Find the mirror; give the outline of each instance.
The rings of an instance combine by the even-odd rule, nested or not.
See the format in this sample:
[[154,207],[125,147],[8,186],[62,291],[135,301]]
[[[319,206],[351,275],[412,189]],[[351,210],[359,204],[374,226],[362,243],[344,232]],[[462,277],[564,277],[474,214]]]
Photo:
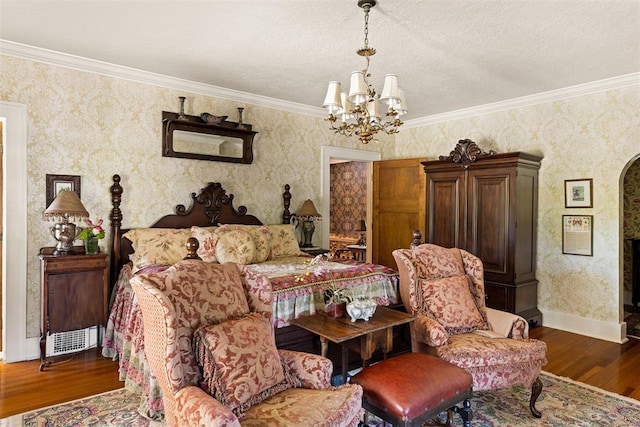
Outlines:
[[200,116],[182,115],[170,112],[163,112],[163,157],[172,157],[249,164],[253,161],[252,143],[256,132],[251,130],[251,125],[223,120],[215,124],[205,122]]

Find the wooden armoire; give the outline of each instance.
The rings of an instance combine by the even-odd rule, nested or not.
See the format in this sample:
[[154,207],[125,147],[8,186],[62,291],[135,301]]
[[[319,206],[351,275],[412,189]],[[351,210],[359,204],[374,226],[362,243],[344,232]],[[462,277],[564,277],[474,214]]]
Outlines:
[[459,247],[479,257],[484,264],[486,301],[488,307],[507,311],[521,315],[533,325],[541,324],[542,317],[537,305],[536,255],[538,179],[541,156],[519,152],[506,153],[484,152],[472,140],[460,140],[449,156],[441,156],[439,160],[421,162],[426,174],[426,213],[425,242],[447,247]]

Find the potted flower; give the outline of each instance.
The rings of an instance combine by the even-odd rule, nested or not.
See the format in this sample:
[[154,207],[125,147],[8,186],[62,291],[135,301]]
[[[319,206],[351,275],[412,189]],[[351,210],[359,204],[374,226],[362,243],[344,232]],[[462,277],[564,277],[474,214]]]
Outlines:
[[329,288],[324,291],[325,305],[326,303],[325,310],[330,317],[342,317],[346,310],[346,305],[354,299],[350,290],[343,288],[337,288],[333,282],[330,289]]
[[101,218],[95,225],[89,218],[87,221],[87,227],[82,228],[80,232],[78,233],[77,238],[85,242],[85,253],[90,254],[95,254],[99,252],[99,248],[98,244],[99,240],[105,237],[105,232],[102,226],[103,221]]

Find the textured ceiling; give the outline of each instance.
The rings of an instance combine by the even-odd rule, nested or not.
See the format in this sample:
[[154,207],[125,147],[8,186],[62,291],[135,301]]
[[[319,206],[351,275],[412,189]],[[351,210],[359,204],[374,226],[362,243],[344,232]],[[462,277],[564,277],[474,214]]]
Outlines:
[[[364,14],[354,0],[298,0],[118,1],[0,0],[0,39],[266,97],[319,107],[323,101],[328,81],[339,80],[347,87],[350,72],[364,69],[365,61],[354,52],[363,45]],[[370,17],[369,44],[377,49],[371,67],[373,85],[380,90],[385,73],[396,73],[407,94],[409,113],[404,119],[413,119],[525,96],[639,72],[640,68],[640,0],[379,0]]]

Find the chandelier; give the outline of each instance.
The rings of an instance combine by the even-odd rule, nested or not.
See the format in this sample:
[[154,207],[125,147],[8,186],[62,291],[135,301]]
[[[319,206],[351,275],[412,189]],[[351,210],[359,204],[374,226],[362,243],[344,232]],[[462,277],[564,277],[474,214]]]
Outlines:
[[[370,58],[376,54],[376,49],[368,45],[368,26],[369,12],[376,4],[376,0],[358,0],[358,6],[363,9],[365,14],[364,37],[364,46],[355,52],[366,59],[366,68],[362,71],[354,71],[351,75],[349,93],[342,92],[340,81],[330,81],[323,105],[328,111],[329,115],[325,120],[329,121],[332,129],[337,133],[349,137],[355,134],[363,144],[368,144],[378,132],[383,131],[387,134],[394,134],[399,132],[398,128],[403,124],[399,117],[407,113],[404,95],[404,90],[398,87],[398,79],[396,74],[386,74],[382,93],[378,95],[368,79],[372,76],[369,72]],[[386,110],[384,121],[380,113],[380,103]]]

